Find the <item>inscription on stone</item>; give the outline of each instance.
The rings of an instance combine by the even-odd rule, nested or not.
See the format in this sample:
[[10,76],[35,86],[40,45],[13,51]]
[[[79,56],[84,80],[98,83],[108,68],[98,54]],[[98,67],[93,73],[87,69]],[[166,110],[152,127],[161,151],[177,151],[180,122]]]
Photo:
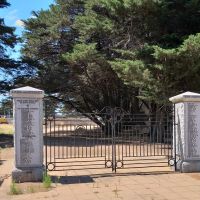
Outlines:
[[16,113],[20,122],[18,128],[19,133],[20,137],[19,141],[20,145],[20,154],[18,161],[20,166],[30,166],[38,163],[38,156],[36,159],[35,155],[38,153],[39,149],[38,150],[37,145],[39,145],[39,137],[38,139],[39,128],[38,123],[39,125],[39,100],[35,99],[22,100],[18,99],[16,101],[16,109],[17,113]]
[[29,108],[22,108],[21,111],[21,120],[22,132],[22,136],[25,137],[30,137],[33,135],[32,128],[33,123],[32,125],[33,116]]
[[200,149],[198,148],[200,144],[200,119],[199,115],[200,111],[200,105],[196,103],[188,103],[188,141],[188,157],[194,158],[199,157],[200,157]]
[[30,139],[26,139],[22,138],[21,140],[20,138],[20,156],[21,154],[20,162],[25,164],[28,165],[26,164],[31,164],[31,158],[32,160],[31,154],[34,153],[34,149],[32,141]]

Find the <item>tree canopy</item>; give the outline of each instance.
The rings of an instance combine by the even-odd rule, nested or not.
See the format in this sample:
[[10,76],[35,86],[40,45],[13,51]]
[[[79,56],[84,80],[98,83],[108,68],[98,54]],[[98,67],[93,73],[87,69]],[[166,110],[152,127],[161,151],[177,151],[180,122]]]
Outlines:
[[199,61],[200,33],[200,0],[126,0],[57,0],[48,10],[44,10],[33,12],[34,17],[25,21],[24,44],[22,51],[23,58],[26,67],[31,67],[33,73],[29,74],[26,78],[21,77],[16,81],[19,85],[21,81],[27,84],[33,84],[45,90],[51,97],[80,112],[88,112],[99,111],[106,106],[117,107],[121,107],[125,110],[138,113],[144,104],[150,110],[152,105],[158,107],[169,103],[168,98],[178,93],[188,90],[199,92],[200,60]]
[[[0,73],[7,77],[1,77],[0,82],[0,91],[4,91],[8,89],[9,84],[8,78],[6,78],[9,76],[4,74],[11,74],[13,70],[17,67],[17,63],[12,59],[11,60],[7,52],[11,49],[13,49],[17,42],[17,39],[14,33],[15,29],[12,27],[7,26],[4,22],[4,18],[0,18]],[[6,0],[0,0],[0,9],[4,8],[10,5]]]
[[33,60],[36,64],[33,69],[36,69],[36,74],[27,80],[27,84],[31,83],[43,89],[52,97],[81,112],[92,112],[96,110],[99,111],[108,105],[113,107],[117,106],[122,107],[127,110],[133,109],[136,104],[134,100],[135,97],[134,90],[130,90],[117,75],[112,69],[105,56],[98,52],[95,43],[89,44],[79,43],[80,32],[74,27],[76,16],[84,12],[84,5],[82,1],[57,1],[56,5],[51,5],[49,10],[45,11],[41,10],[39,13],[34,12],[35,17],[25,21],[26,32],[24,34],[25,44],[22,50],[24,58]]

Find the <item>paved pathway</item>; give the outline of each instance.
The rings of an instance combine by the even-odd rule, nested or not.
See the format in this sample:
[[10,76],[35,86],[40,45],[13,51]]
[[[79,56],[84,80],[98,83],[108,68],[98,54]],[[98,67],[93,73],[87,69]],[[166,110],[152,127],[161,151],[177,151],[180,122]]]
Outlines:
[[[159,167],[152,167],[150,168],[138,168],[140,169],[132,168],[124,169],[115,174],[110,173],[110,169],[105,169],[83,170],[69,170],[65,172],[56,172],[52,173],[53,179],[57,181],[58,175],[60,183],[53,183],[53,189],[47,192],[43,192],[11,196],[7,194],[11,183],[11,178],[5,179],[0,188],[0,200],[7,200],[11,199],[18,200],[36,199],[61,200],[127,200],[200,200],[200,174],[197,173],[191,174],[172,173],[168,167],[160,169]],[[0,176],[8,174],[11,172],[13,165],[12,150],[3,150],[1,157],[2,160],[4,160],[3,165],[0,165]]]

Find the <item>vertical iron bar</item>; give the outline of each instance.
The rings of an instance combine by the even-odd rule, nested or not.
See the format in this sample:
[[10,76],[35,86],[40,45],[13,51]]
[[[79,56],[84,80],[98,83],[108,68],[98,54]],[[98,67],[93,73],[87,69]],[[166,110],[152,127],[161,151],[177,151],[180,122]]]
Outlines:
[[[166,122],[164,120],[164,125],[166,123],[166,131],[164,128],[164,155],[166,155],[167,154],[166,151],[166,139],[168,131],[168,114],[167,112]],[[169,155],[167,155],[167,156],[168,156]]]
[[47,135],[48,121],[47,116],[48,118],[47,113],[47,102],[45,102],[45,138],[46,136],[45,140],[46,138],[45,144],[46,144],[45,148],[45,152],[46,156],[45,154],[45,159],[46,165],[45,163],[46,167],[45,165],[46,172],[45,172],[47,175],[48,165],[48,159],[47,161],[48,157],[47,148],[48,144]]
[[[149,138],[148,133],[147,131],[146,138],[146,150],[147,148],[146,153],[145,155],[148,156],[149,155],[148,150],[149,152]],[[146,130],[149,130],[149,125],[147,121]]]
[[95,143],[95,132],[93,132],[91,128],[91,123],[90,126],[90,131],[92,134],[93,141],[92,139],[93,143],[93,148],[92,153],[92,157],[95,157],[96,152]]
[[123,138],[124,124],[123,125],[124,121],[123,119],[120,123],[121,123],[120,126],[120,136],[119,140],[120,150],[121,160],[123,164]]
[[[161,148],[160,153],[162,155],[163,151],[162,150],[163,150],[163,142],[162,142],[162,139],[163,139],[163,133],[164,133],[164,129],[165,127],[164,127],[164,122],[163,121],[160,122],[160,135],[162,136],[160,137],[160,148]],[[162,119],[163,120],[163,119]]]
[[124,125],[122,121],[121,128],[122,126],[121,138],[122,152],[122,161],[123,163],[124,151],[124,137],[123,139],[124,132],[125,132],[123,128],[124,126]]
[[[100,129],[101,133],[100,131],[101,137],[100,135],[101,139],[101,142],[100,140],[101,144],[101,148],[100,146],[101,150],[100,149],[101,152],[101,158],[103,154],[102,153],[103,147],[102,149],[103,141],[103,134],[102,129]],[[97,125],[97,130],[99,130],[98,126]],[[104,143],[104,145],[105,145],[105,144]]]
[[[77,140],[79,140],[82,130],[82,127],[80,131],[81,132],[77,131],[77,133],[76,142],[76,151],[78,146],[78,152],[77,156],[79,159],[79,153],[80,149],[79,148],[81,143],[82,142],[78,141]],[[84,125],[83,128],[84,130]],[[82,126],[82,125],[81,124],[81,126]]]
[[58,148],[57,146],[58,150],[58,158],[61,158],[60,153],[61,151],[60,150],[61,146],[60,148],[61,144],[60,137],[60,125],[59,124],[56,126],[55,127],[56,123],[54,126],[54,131],[57,131],[57,144]]
[[115,155],[114,154],[114,127],[113,118],[112,121],[112,126],[111,124],[112,128],[112,171],[116,170],[114,169],[115,165],[114,160]]
[[[104,136],[105,144],[104,148],[105,154],[105,168],[106,168],[107,154],[107,143],[108,135],[107,134],[109,133],[106,133],[106,123],[107,123],[105,120],[105,125],[104,130],[102,130],[103,127],[101,127],[101,132],[102,131],[104,131]],[[104,116],[104,117],[106,121],[107,117],[107,116]],[[101,126],[102,126],[102,125],[101,124]]]
[[173,108],[174,106],[173,113],[173,120],[174,134],[173,133],[174,137],[174,140],[173,138],[174,144],[173,143],[172,141],[172,145],[174,145],[174,156],[175,156],[174,159],[174,163],[175,171],[177,171],[177,167],[176,154],[176,126],[175,128],[176,124],[175,117],[176,112],[175,108],[175,104],[172,105],[174,105]]
[[132,156],[134,157],[135,152],[134,149],[134,129],[133,125],[131,125],[131,129],[132,135],[131,133],[132,137],[131,140],[132,138]]
[[159,141],[158,137],[159,127],[159,122],[156,123],[158,123],[156,127],[156,141],[155,148],[156,156],[158,156],[158,149]]
[[[170,137],[169,133],[171,133],[171,129],[170,125],[171,125],[170,119],[170,115],[169,114],[168,125],[167,134],[166,138],[167,136],[166,143],[167,141],[166,145],[167,147],[168,161],[170,158],[170,156],[169,153],[170,155],[169,151],[170,153],[169,144]],[[172,120],[173,120],[173,119],[172,118]]]
[[67,130],[71,128],[70,127],[67,121],[66,125],[67,123],[66,128],[66,145],[67,143],[66,148],[66,158],[68,158],[68,153],[69,155],[68,149],[69,151],[68,147],[69,149],[69,137],[70,139],[69,134],[69,130]]
[[51,126],[51,118],[50,121],[50,138],[49,142],[50,146],[49,144],[50,148],[50,163],[52,159],[51,152],[51,147],[52,149],[51,144],[52,146],[51,142],[52,136],[51,131],[52,133]]
[[[74,132],[74,130],[72,130],[72,129],[72,125],[70,121],[70,138],[69,136],[70,140],[69,147],[70,147],[69,152],[70,150],[70,158],[72,158],[72,131]],[[73,133],[73,134],[74,134],[75,133]]]
[[81,119],[79,120],[81,121],[80,124],[81,124],[80,127],[80,131],[77,131],[75,141],[76,156],[76,158],[79,158],[80,144],[80,143],[79,139],[82,132],[85,128],[84,124],[83,126],[82,123]]
[[[53,117],[53,140],[55,141],[53,142],[54,160],[55,161],[55,157],[56,157],[56,144],[58,144],[58,141],[57,141],[57,143],[56,143],[55,138],[56,136],[55,136],[55,124],[57,123],[55,122],[56,119],[55,119],[55,112]],[[58,139],[57,140],[58,140]]]
[[151,138],[149,138],[150,142],[150,154],[152,157],[152,121],[151,116],[149,116],[150,118],[149,117],[150,123],[149,131],[150,135],[149,137]]
[[120,131],[122,130],[119,130],[123,127],[120,127],[120,123],[121,122],[117,123],[118,128],[117,129],[117,145],[116,143],[117,147],[117,151],[118,155],[117,154],[118,158],[115,160],[121,160],[120,151],[120,147],[119,143]]
[[64,158],[64,152],[66,144],[65,143],[66,141],[64,129],[63,127],[65,126],[63,124],[61,125],[62,135],[63,144],[62,149],[62,158]]
[[[77,157],[76,152],[76,135],[78,131],[77,132],[75,128],[74,134],[74,138],[73,142],[74,148],[73,147],[74,151],[73,153],[75,158]],[[79,128],[78,126],[77,128]]]
[[86,130],[85,134],[80,136],[80,141],[82,146],[81,150],[82,148],[81,152],[82,150],[82,159],[84,156],[84,152],[83,154],[84,151],[83,142],[86,135],[88,131],[87,128],[87,124],[86,126]]
[[87,159],[87,149],[88,145],[87,147],[88,143],[87,144],[88,136],[88,131],[86,135],[85,138],[86,136],[85,140],[86,144],[85,147],[86,153],[85,151],[85,156]]
[[95,138],[96,154],[96,157],[99,157],[99,139],[101,138],[98,138],[99,136],[98,130],[95,128],[94,129],[94,125],[92,125],[92,129],[96,137]]
[[91,146],[93,142],[91,142],[92,136],[91,135],[91,131],[89,131],[89,135],[90,135],[89,141],[90,145],[89,144],[90,150],[90,159],[92,157],[91,150]]
[[[144,143],[145,137],[145,132],[143,132],[143,156],[145,156],[145,141]],[[141,126],[143,126],[142,124]]]
[[63,154],[64,142],[63,131],[62,130],[63,126],[62,125],[58,125],[60,126],[59,131],[60,138],[61,140],[60,145],[61,143],[60,151],[60,155],[61,153],[60,157],[63,158]]
[[116,145],[115,147],[116,143],[115,145],[116,141],[115,142],[116,138],[115,125],[115,111],[113,108],[112,117],[112,172],[113,170],[116,174]]
[[[108,123],[108,128],[105,127],[105,133],[107,137],[107,143],[108,147],[107,145],[108,153],[107,160],[111,159],[110,158],[110,123]],[[106,130],[107,129],[109,130]],[[107,132],[106,133],[106,131],[107,131]],[[107,154],[106,153],[106,155],[107,155]]]
[[129,158],[131,155],[130,151],[131,153],[131,147],[130,144],[131,146],[131,142],[130,131],[132,131],[128,129],[130,129],[130,126],[127,126],[128,130],[129,138]]
[[155,155],[155,131],[156,127],[154,127],[158,125],[156,123],[158,122],[155,122],[155,124],[153,128],[153,136],[154,148],[154,157]]
[[124,138],[125,144],[125,151],[126,153],[125,154],[127,158],[127,130],[125,128],[125,135],[124,133],[125,137],[125,140]]
[[135,128],[136,132],[136,158],[138,155],[138,133],[137,124]]
[[[140,146],[140,158],[141,156],[141,133],[139,133]],[[140,130],[140,129],[139,128],[139,130]]]

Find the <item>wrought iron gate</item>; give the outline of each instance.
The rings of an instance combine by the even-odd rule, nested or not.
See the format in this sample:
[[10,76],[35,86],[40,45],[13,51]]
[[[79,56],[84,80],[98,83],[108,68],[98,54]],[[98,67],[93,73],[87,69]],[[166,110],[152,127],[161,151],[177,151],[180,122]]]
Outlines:
[[88,158],[99,158],[103,160],[105,168],[112,168],[112,171],[116,172],[116,169],[125,167],[125,158],[156,156],[165,156],[169,161],[172,156],[172,130],[173,126],[172,123],[173,119],[171,115],[167,113],[162,116],[141,114],[129,114],[124,112],[118,108],[110,109],[112,108],[106,108],[100,113],[93,113],[91,114],[87,113],[79,115],[71,115],[59,117],[55,115],[51,116],[46,116],[44,128],[45,136],[45,150],[46,168],[51,171],[56,170],[62,170],[68,159],[82,159],[83,161]]

